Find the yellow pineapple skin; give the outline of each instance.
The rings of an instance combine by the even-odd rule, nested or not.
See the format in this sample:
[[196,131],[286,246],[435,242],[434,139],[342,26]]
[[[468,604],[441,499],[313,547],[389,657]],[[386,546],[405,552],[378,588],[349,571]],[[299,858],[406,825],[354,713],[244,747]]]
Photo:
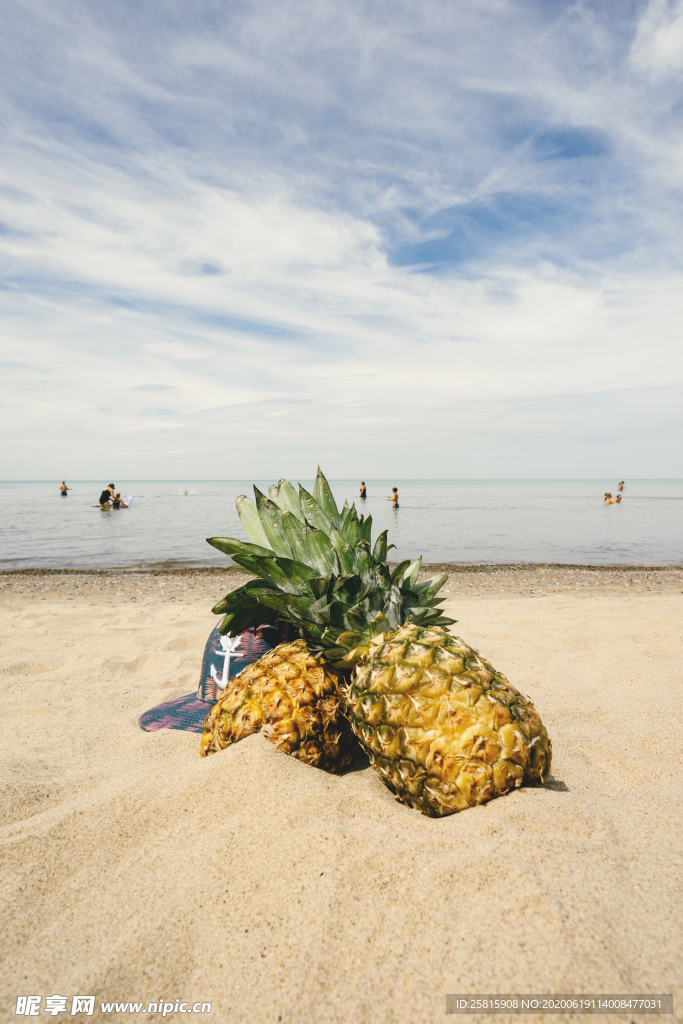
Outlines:
[[359,662],[347,692],[347,713],[355,734],[384,781],[401,802],[435,818],[448,815],[485,802],[527,782],[545,782],[550,771],[552,751],[550,739],[532,702],[520,694],[507,679],[466,643],[440,627],[425,628],[409,624],[373,643]]
[[277,748],[312,766],[337,774],[350,763],[357,744],[348,722],[343,714],[344,699],[340,689],[340,674],[332,668],[316,659],[308,650],[303,639],[279,645],[243,671],[229,683],[206,718],[200,746],[200,756],[205,757],[267,727],[266,733]]

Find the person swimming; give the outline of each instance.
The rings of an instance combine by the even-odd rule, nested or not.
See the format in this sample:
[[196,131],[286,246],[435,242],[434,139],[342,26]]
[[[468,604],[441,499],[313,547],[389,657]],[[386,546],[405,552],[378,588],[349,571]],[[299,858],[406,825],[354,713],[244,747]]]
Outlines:
[[67,496],[68,492],[71,488],[67,486],[63,479],[59,488],[61,496]]
[[362,499],[366,499],[367,497],[367,491],[365,483],[362,480],[360,488],[360,498]]
[[399,508],[399,497],[398,492],[396,487],[392,487],[392,494],[385,500],[393,502],[393,508]]
[[618,491],[621,492],[622,492],[625,486],[625,484],[623,480],[618,484]]
[[619,494],[616,498],[612,498],[611,492],[605,492],[604,504],[613,504],[620,503],[623,497]]

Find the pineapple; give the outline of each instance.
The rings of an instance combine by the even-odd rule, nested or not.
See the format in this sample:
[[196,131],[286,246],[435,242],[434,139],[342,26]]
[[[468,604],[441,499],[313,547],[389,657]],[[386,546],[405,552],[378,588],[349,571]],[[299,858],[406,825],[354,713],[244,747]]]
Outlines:
[[[347,749],[336,715],[342,707],[359,742],[384,781],[399,800],[431,816],[446,815],[486,801],[526,782],[545,781],[550,769],[551,743],[533,704],[462,640],[450,636],[445,627],[454,623],[437,606],[442,600],[436,596],[448,574],[418,582],[421,560],[401,562],[392,572],[387,563],[387,531],[381,534],[371,551],[371,517],[359,519],[354,506],[339,512],[324,477],[319,469],[313,496],[281,479],[268,499],[255,487],[256,503],[243,496],[236,503],[251,544],[225,537],[208,540],[257,577],[216,605],[213,612],[225,614],[220,632],[234,634],[262,622],[289,621],[297,626],[303,641],[278,647],[231,682],[207,719],[200,753],[208,754],[269,723],[275,741],[291,754],[332,771],[342,768]],[[318,689],[308,684],[308,657],[322,674]]]
[[535,707],[480,655],[460,639],[438,627],[424,628],[410,623],[391,634],[374,639],[359,658],[352,681],[346,690],[347,712],[354,731],[386,785],[395,793],[400,801],[430,816],[443,816],[486,801],[528,781],[546,782],[551,762],[551,743]]
[[245,669],[229,684],[206,718],[199,755],[206,756],[266,727],[269,739],[280,749],[311,765],[335,773],[349,765],[357,745],[349,724],[342,711],[343,699],[339,687],[339,673],[309,652],[303,640],[281,644]]
[[419,622],[451,623],[437,607],[435,593],[447,578],[446,574],[416,585],[421,562],[403,562],[391,573],[385,559],[388,549],[385,530],[370,551],[372,519],[358,516],[354,507],[338,511],[325,477],[319,469],[313,496],[301,488],[298,494],[288,481],[281,480],[268,500],[255,486],[255,502],[242,495],[237,501],[238,512],[252,543],[226,538],[211,538],[209,542],[258,577],[225,597],[212,611],[224,615],[220,632],[235,635],[250,627],[285,620],[297,626],[305,641],[281,644],[228,683],[206,720],[199,753],[205,757],[267,726],[270,739],[281,749],[314,766],[336,773],[348,765],[358,744],[341,709],[346,705],[339,683],[348,681],[352,667],[345,661],[349,647],[336,643],[336,637],[361,639],[397,628],[409,613]]

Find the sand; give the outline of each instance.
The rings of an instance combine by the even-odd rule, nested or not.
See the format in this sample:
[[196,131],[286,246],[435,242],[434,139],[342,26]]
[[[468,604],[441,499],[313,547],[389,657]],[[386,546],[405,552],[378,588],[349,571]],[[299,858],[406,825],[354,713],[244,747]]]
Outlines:
[[[175,731],[143,733],[136,718],[152,705],[195,689],[204,642],[215,621],[207,606],[224,581],[208,574],[167,582],[93,577],[4,577],[0,593],[3,760],[0,1014],[13,1021],[17,995],[68,996],[67,1013],[51,1019],[157,1020],[162,1014],[102,1013],[101,1002],[210,1001],[212,1014],[168,1013],[165,1019],[294,1024],[357,1022],[419,1024],[444,1018],[446,993],[673,993],[677,1020],[683,1020],[682,709],[681,688],[683,597],[675,572],[669,589],[604,585],[595,591],[566,586],[536,597],[518,576],[516,589],[448,594],[458,633],[480,650],[535,702],[554,741],[554,771],[546,788],[523,788],[480,808],[435,821],[397,803],[362,757],[344,777],[331,777],[282,754],[260,735],[204,760],[198,757],[199,736]],[[71,996],[94,994],[96,1011],[91,1018],[70,1017]],[[472,1016],[468,1021],[530,1019]],[[628,1014],[607,1019],[646,1021]]]

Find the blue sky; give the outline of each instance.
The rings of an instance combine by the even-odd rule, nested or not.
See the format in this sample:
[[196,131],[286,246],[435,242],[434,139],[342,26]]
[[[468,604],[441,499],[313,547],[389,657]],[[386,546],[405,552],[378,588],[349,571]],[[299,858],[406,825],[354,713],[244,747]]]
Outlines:
[[3,4],[0,202],[1,316],[3,387],[0,477],[7,479],[94,478],[307,477],[320,461],[331,477],[494,477],[683,476],[682,225],[683,5],[672,0],[567,3],[495,0],[400,2],[114,2],[22,0]]

